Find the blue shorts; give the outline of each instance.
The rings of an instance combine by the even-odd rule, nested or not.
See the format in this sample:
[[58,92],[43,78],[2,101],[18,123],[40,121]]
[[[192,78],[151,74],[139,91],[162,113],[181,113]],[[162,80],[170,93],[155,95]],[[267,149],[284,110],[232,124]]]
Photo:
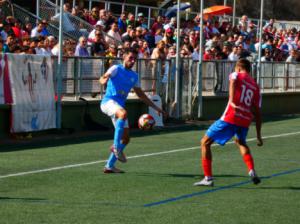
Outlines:
[[212,139],[217,143],[221,145],[225,145],[226,142],[230,140],[233,136],[236,136],[242,143],[246,144],[246,139],[248,131],[248,128],[243,127],[231,124],[221,120],[218,120],[212,124],[209,128],[206,133],[207,136]]

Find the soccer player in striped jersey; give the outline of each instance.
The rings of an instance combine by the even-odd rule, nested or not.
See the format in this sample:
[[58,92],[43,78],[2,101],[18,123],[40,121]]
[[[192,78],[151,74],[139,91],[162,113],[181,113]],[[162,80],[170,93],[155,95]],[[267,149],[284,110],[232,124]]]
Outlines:
[[255,171],[253,158],[246,142],[246,138],[249,126],[254,116],[255,117],[256,125],[257,145],[262,147],[263,143],[261,136],[261,97],[259,87],[253,78],[249,74],[251,69],[251,65],[249,61],[245,59],[241,59],[237,61],[234,73],[230,74],[229,79],[229,98],[227,106],[221,118],[211,125],[204,136],[201,141],[202,166],[204,173],[204,179],[193,184],[196,186],[213,186],[212,161],[212,157],[211,146],[213,142],[223,145],[234,136],[236,137],[235,142],[239,149],[245,163],[248,169],[248,173],[254,184],[259,184],[260,180]]

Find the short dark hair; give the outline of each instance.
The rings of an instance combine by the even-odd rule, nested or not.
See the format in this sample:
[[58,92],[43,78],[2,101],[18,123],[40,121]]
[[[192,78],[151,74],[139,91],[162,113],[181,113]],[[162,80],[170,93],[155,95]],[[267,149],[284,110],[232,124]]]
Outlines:
[[236,66],[241,68],[245,70],[249,73],[251,70],[251,64],[249,60],[242,58],[243,59],[239,59],[236,64]]
[[138,54],[137,49],[131,47],[127,49],[124,49],[123,54],[123,55],[127,55],[131,53],[135,54],[136,56]]

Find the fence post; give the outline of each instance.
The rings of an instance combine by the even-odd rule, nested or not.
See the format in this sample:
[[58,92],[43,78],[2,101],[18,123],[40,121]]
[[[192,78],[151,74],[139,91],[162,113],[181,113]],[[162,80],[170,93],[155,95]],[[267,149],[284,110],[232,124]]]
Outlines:
[[63,18],[63,0],[61,0],[60,3],[60,12],[59,21],[60,25],[59,30],[59,45],[58,64],[58,69],[57,76],[58,74],[57,83],[57,97],[58,95],[57,104],[57,119],[56,124],[58,129],[61,129],[62,113],[62,106],[61,102],[62,90],[62,65],[63,49],[62,51],[63,45],[63,30],[62,26]]
[[192,77],[193,63],[192,59],[188,59],[188,60],[189,65],[188,63],[189,74],[188,79],[189,77],[188,84],[188,98],[189,116],[192,117]]
[[289,83],[289,79],[290,67],[290,63],[287,63],[287,73],[285,79],[285,88],[284,86],[285,89],[283,90],[288,90]]
[[161,60],[157,60],[157,70],[156,75],[157,73],[156,80],[156,85],[155,89],[156,87],[155,91],[158,96],[160,93],[161,87],[160,89],[161,85],[161,78],[162,64]]
[[89,0],[89,11],[93,10],[92,9],[92,0]]
[[36,13],[37,19],[36,23],[38,24],[38,20],[40,17],[40,0],[37,0],[36,3]]
[[76,100],[80,99],[79,98],[78,93],[78,72],[79,74],[78,70],[79,72],[78,67],[78,59],[76,56],[74,59],[74,72],[72,76],[73,76],[74,88],[75,101]]
[[148,28],[150,31],[151,17],[151,8],[149,8],[148,11],[148,23],[147,26],[148,24]]

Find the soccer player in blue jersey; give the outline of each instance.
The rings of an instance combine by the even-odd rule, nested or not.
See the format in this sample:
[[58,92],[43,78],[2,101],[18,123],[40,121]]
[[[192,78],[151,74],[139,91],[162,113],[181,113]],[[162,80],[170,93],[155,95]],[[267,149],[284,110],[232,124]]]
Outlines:
[[123,53],[123,64],[113,66],[109,68],[105,74],[101,76],[99,80],[100,84],[104,85],[107,84],[106,93],[104,97],[101,102],[101,108],[102,112],[111,117],[113,123],[115,128],[114,136],[114,140],[113,144],[111,148],[111,153],[106,164],[104,168],[104,173],[123,173],[123,171],[115,167],[115,164],[117,160],[124,163],[127,161],[125,154],[123,152],[124,149],[129,142],[129,129],[127,117],[127,112],[125,108],[125,102],[130,91],[132,87],[136,94],[144,103],[153,108],[160,114],[167,115],[164,111],[153,103],[145,94],[139,85],[138,74],[131,69],[134,65],[137,57],[136,51],[132,49],[129,49]]

